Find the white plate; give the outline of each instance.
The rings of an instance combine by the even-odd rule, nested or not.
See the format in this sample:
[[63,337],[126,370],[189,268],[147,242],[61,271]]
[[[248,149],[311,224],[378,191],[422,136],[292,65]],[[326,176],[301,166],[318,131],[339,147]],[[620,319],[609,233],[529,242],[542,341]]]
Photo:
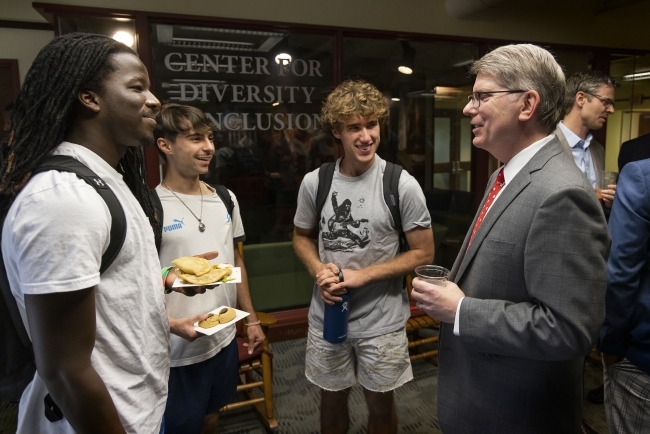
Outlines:
[[[218,331],[223,329],[248,316],[250,313],[236,309],[234,309],[236,314],[235,318],[228,323],[220,324],[216,326],[209,328],[203,328],[198,326],[198,322],[193,324],[196,331],[206,335],[212,335]],[[228,306],[221,306],[207,313],[216,313]]]
[[[197,285],[186,282],[177,276],[172,286],[173,287],[181,287],[204,286],[217,286],[222,284],[222,282],[212,283],[205,285]],[[241,267],[233,267],[232,273],[229,277],[229,279],[235,279],[231,280],[225,283],[241,283]]]

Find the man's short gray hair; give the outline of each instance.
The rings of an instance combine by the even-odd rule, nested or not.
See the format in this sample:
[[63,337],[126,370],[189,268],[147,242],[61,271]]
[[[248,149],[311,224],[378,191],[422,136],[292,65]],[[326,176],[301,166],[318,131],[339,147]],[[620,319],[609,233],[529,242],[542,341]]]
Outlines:
[[493,78],[499,85],[512,90],[535,90],[540,96],[540,102],[537,111],[539,121],[547,133],[551,133],[562,118],[563,112],[562,108],[565,94],[565,77],[561,67],[547,50],[532,44],[514,44],[500,47],[488,53],[471,66],[470,71],[471,75],[484,74]]

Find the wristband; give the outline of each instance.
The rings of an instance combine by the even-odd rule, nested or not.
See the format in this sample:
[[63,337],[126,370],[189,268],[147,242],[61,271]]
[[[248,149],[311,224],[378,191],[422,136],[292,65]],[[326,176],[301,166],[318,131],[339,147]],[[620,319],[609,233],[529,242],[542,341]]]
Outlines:
[[164,293],[167,294],[171,294],[169,293],[173,292],[172,288],[167,288],[165,284],[166,283],[166,279],[171,270],[175,267],[173,266],[164,267],[161,271],[162,280],[162,284],[164,289]]
[[253,326],[260,325],[261,323],[261,321],[257,320],[259,321],[253,322],[248,322],[247,325],[248,327]]
[[344,278],[342,269],[340,267],[339,270],[338,275],[339,279],[339,283],[342,282],[344,282]]

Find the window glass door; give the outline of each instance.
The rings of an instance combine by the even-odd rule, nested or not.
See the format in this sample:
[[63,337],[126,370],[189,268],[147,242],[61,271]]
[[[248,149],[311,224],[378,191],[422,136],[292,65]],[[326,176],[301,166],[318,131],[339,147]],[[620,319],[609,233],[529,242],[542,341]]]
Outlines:
[[451,100],[444,101],[448,108],[440,108],[436,110],[436,116],[434,120],[433,188],[439,188],[464,191],[468,193],[471,189],[471,153],[472,141],[470,119],[462,114],[462,110],[466,101],[466,96],[471,92],[471,88],[467,87]]

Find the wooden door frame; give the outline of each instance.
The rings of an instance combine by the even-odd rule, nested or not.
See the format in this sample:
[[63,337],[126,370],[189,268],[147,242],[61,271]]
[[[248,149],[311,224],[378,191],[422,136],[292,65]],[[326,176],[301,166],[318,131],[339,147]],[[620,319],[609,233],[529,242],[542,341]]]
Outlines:
[[12,74],[12,84],[13,100],[15,101],[19,94],[20,90],[20,84],[19,65],[17,59],[0,59],[0,68],[7,68],[11,70]]

